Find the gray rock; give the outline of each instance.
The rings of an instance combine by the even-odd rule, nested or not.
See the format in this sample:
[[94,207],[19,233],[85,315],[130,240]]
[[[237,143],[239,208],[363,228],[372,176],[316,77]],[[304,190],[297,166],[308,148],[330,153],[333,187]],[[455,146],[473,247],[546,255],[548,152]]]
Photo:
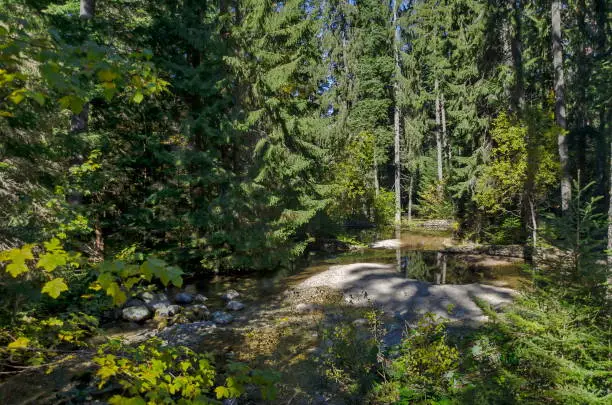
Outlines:
[[144,302],[149,309],[154,312],[159,309],[162,309],[168,306],[172,305],[165,293],[159,293],[145,292],[140,295],[140,297]]
[[208,298],[201,294],[196,294],[193,299],[194,301],[194,302],[202,304],[206,302],[208,299]]
[[194,296],[191,294],[185,292],[181,292],[177,294],[176,294],[174,298],[175,302],[178,304],[184,305],[191,304],[194,300]]
[[298,313],[303,314],[307,313],[314,312],[321,310],[323,308],[319,305],[318,305],[310,303],[300,303],[296,305],[295,310]]
[[124,305],[125,308],[129,307],[140,306],[144,305],[144,302],[141,300],[137,298],[130,298]]
[[173,316],[177,314],[181,311],[181,307],[178,305],[166,305],[168,306],[163,306],[156,309],[155,312],[155,316],[156,318],[161,317],[169,317]]
[[214,323],[219,324],[228,324],[232,322],[234,318],[233,316],[225,312],[221,311],[217,311],[212,314],[212,319]]
[[238,301],[232,301],[229,301],[226,306],[226,309],[234,311],[238,311],[244,309],[245,307],[246,306],[242,303]]
[[222,299],[227,301],[231,301],[239,297],[240,295],[236,290],[230,289],[231,290],[227,290],[221,297]]
[[366,326],[368,323],[367,319],[363,318],[358,318],[351,323],[356,326]]
[[135,306],[124,308],[122,311],[122,316],[124,320],[135,322],[141,322],[151,317],[152,313],[147,306],[142,305],[140,306]]
[[206,306],[202,304],[195,304],[185,307],[183,312],[184,316],[190,321],[194,322],[195,321],[199,321],[206,320],[210,316],[210,312]]

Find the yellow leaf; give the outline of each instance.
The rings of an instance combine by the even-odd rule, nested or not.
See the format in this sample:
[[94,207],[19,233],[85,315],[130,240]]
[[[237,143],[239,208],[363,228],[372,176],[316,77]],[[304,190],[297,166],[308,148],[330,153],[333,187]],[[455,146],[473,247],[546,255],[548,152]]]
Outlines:
[[24,337],[20,337],[8,345],[9,350],[10,349],[23,349],[27,348],[28,345],[30,340],[28,338]]
[[47,293],[50,297],[54,298],[58,298],[62,291],[68,291],[68,287],[63,278],[55,278],[44,285],[41,291],[43,293]]

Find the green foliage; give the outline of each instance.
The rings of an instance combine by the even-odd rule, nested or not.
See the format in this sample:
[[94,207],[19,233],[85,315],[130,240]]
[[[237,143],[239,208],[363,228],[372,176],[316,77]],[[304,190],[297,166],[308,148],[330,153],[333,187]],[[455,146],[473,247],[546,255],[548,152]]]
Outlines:
[[124,392],[113,396],[109,399],[109,404],[138,404],[153,403],[176,404],[200,404],[217,403],[212,399],[237,398],[244,395],[247,385],[255,385],[259,387],[264,399],[274,399],[275,395],[274,383],[279,379],[276,374],[252,370],[243,363],[230,363],[227,368],[227,376],[224,384],[215,387],[216,371],[212,363],[212,357],[205,354],[198,354],[185,347],[173,347],[163,346],[159,340],[152,339],[135,347],[123,346],[117,342],[112,342],[99,348],[98,354],[93,360],[98,367],[96,374],[99,388],[112,383],[120,384]]
[[444,189],[444,185],[439,183],[432,183],[421,192],[419,194],[419,204],[415,208],[421,218],[442,219],[449,219],[454,218],[455,212],[455,208],[450,198],[445,195]]
[[469,377],[470,381],[463,394],[464,401],[483,403],[594,403],[607,403],[610,399],[610,366],[608,341],[610,332],[608,326],[609,316],[597,309],[561,299],[557,292],[548,293],[540,290],[533,294],[521,296],[514,305],[500,315],[488,309],[488,314],[494,321],[487,325],[472,345],[465,362],[471,365]]
[[[4,265],[5,271],[15,278],[25,273],[28,279],[36,278],[38,279],[47,280],[43,286],[41,292],[47,294],[53,298],[58,298],[61,293],[68,290],[68,288],[63,277],[57,277],[53,278],[53,273],[58,269],[66,271],[80,266],[79,254],[66,252],[58,239],[52,239],[51,241],[43,243],[44,249],[31,244],[21,247],[0,252],[0,264]],[[34,249],[38,252],[35,258]]]
[[356,400],[363,397],[375,381],[376,376],[375,371],[377,367],[380,353],[380,340],[384,332],[380,320],[380,314],[370,310],[367,316],[370,331],[366,333],[352,324],[341,324],[324,331],[324,338],[329,343],[323,356],[323,368],[324,374],[334,389],[340,391],[349,398]]
[[595,183],[590,183],[583,187],[574,181],[572,198],[569,211],[562,218],[548,217],[548,225],[544,233],[544,238],[551,244],[560,250],[558,258],[550,263],[546,263],[548,268],[542,269],[544,275],[549,277],[555,285],[563,286],[569,295],[588,301],[592,300],[597,303],[605,301],[605,296],[607,292],[609,269],[606,262],[604,241],[608,223],[604,215],[597,212],[597,205],[601,197],[589,197],[589,193]]
[[75,312],[58,316],[44,317],[36,317],[31,314],[20,313],[18,324],[11,328],[3,327],[0,331],[0,358],[2,362],[2,370],[9,373],[17,373],[30,367],[34,369],[43,367],[49,371],[63,362],[69,360],[64,354],[68,348],[76,349],[86,347],[87,338],[98,332],[98,318],[79,312]]
[[459,353],[456,348],[448,344],[446,334],[446,322],[442,319],[436,319],[433,314],[425,314],[414,329],[408,329],[407,333],[398,349],[397,357],[393,358],[386,370],[388,377],[386,382],[374,391],[383,396],[371,402],[376,403],[383,403],[378,401],[391,397],[398,403],[424,403],[428,400],[440,400],[456,389],[456,374],[459,363]]

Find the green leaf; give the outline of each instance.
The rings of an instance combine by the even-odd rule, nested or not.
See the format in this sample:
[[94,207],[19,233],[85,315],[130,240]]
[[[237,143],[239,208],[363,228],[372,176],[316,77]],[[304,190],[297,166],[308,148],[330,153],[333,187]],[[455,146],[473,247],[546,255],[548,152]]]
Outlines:
[[43,268],[45,271],[50,272],[54,271],[58,267],[65,266],[67,263],[68,255],[64,252],[46,252],[40,256],[36,268]]
[[143,101],[144,97],[144,96],[142,92],[139,91],[135,93],[133,97],[133,101],[138,104],[139,104]]
[[8,97],[10,101],[11,101],[16,105],[21,103],[25,97],[25,89],[19,89],[14,91],[8,96]]
[[105,82],[111,82],[120,76],[117,73],[110,70],[101,70],[99,71],[98,71],[97,75],[100,81]]
[[43,293],[47,293],[51,297],[55,299],[58,298],[62,291],[68,291],[68,287],[63,278],[55,278],[44,285],[41,291]]
[[177,287],[181,287],[183,282],[182,277],[183,271],[179,268],[175,266],[168,266],[160,273],[159,277],[163,285],[166,286],[170,283]]
[[28,96],[38,103],[41,107],[42,106],[45,104],[45,98],[44,94],[40,93],[41,92],[28,91]]
[[113,300],[113,305],[117,306],[121,305],[127,301],[127,297],[125,293],[121,288],[116,282],[112,282],[108,288],[106,290],[107,295],[111,296]]
[[0,261],[11,261],[11,263],[6,266],[6,270],[12,277],[16,277],[25,272],[30,271],[25,261],[34,259],[32,252],[32,245],[25,245],[21,248],[18,248],[3,252],[0,256]]
[[218,399],[229,398],[230,396],[230,392],[226,387],[222,386],[217,386],[219,387],[215,388],[216,398]]
[[108,402],[111,405],[146,405],[146,402],[141,396],[129,398],[118,395],[114,395],[116,396],[111,397]]

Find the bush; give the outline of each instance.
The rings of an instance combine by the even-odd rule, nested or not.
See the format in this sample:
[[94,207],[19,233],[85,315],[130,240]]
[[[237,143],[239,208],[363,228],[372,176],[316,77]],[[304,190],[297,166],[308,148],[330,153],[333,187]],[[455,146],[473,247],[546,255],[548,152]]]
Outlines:
[[276,393],[274,384],[277,380],[277,375],[273,373],[265,373],[252,370],[242,363],[231,363],[228,367],[229,374],[225,379],[225,384],[215,387],[216,371],[209,355],[196,353],[185,347],[171,347],[163,346],[161,341],[154,338],[136,347],[126,347],[115,341],[100,348],[94,361],[99,367],[96,374],[99,380],[99,389],[113,381],[123,388],[123,393],[115,395],[108,401],[111,405],[136,404],[197,404],[212,403],[211,399],[237,398],[245,393],[247,384],[259,385],[263,399],[273,399]]
[[377,386],[370,401],[375,404],[397,403],[406,404],[418,403],[422,401],[446,398],[454,391],[459,358],[459,351],[448,344],[446,333],[446,321],[429,313],[419,320],[416,328],[408,330],[398,349],[395,358],[389,362],[385,368],[385,372],[388,376],[387,381]]

